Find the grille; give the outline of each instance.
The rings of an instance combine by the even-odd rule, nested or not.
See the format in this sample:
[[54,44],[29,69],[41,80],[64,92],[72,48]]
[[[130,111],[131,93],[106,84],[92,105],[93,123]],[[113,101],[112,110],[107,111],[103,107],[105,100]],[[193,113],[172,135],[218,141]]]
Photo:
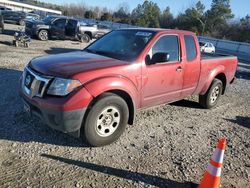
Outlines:
[[22,87],[25,94],[32,98],[33,97],[37,96],[38,97],[43,97],[46,89],[50,80],[53,78],[51,77],[50,77],[38,74],[31,70],[30,68],[26,67],[24,70],[22,82]]

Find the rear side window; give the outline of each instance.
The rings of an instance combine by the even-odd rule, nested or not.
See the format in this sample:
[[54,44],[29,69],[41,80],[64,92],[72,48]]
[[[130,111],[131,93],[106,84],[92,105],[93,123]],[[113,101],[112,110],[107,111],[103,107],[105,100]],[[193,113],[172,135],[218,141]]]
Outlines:
[[187,58],[187,60],[190,61],[194,60],[197,56],[197,52],[195,40],[194,40],[193,36],[190,36],[186,35],[185,37],[184,35],[185,43]]
[[152,49],[152,56],[157,53],[167,53],[171,56],[170,57],[169,61],[179,61],[179,45],[178,36],[174,35],[168,35],[161,37],[155,44]]

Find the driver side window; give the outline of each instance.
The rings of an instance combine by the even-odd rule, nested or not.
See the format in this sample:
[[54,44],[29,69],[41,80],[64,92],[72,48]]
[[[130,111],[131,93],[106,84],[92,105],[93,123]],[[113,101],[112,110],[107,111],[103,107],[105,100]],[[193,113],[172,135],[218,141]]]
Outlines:
[[56,27],[64,29],[62,28],[65,28],[66,20],[66,19],[59,19],[55,21],[54,24]]
[[164,36],[163,36],[156,42],[152,48],[149,53],[150,58],[151,58],[157,53],[168,53],[169,55],[169,62],[178,61],[180,61],[179,48],[179,43],[178,36],[174,35],[166,35]]

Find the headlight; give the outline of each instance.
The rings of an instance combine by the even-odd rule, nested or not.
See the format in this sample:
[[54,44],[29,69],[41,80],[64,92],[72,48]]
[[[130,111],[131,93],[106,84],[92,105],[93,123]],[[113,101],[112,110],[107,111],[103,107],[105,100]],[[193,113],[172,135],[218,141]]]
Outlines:
[[64,96],[68,94],[77,88],[82,85],[80,81],[76,80],[69,79],[55,78],[51,84],[47,92],[47,93],[51,95]]

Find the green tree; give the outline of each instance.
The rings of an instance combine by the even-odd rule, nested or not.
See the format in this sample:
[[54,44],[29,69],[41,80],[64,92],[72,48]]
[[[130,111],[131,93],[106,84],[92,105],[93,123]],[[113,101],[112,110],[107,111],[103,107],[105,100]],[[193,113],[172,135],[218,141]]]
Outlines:
[[207,25],[207,29],[212,35],[217,36],[219,35],[219,31],[229,23],[227,22],[235,16],[232,13],[230,6],[230,0],[212,0],[211,9],[206,12]]
[[162,13],[160,16],[160,24],[161,28],[169,28],[173,27],[174,18],[173,15],[170,10],[170,7],[167,7]]
[[101,17],[101,21],[113,21],[112,16],[113,15],[108,12],[104,12],[102,16]]
[[175,26],[180,29],[190,30],[198,34],[198,35],[202,34],[203,35],[205,31],[206,22],[206,18],[204,14],[205,7],[204,4],[201,3],[201,1],[199,1],[194,5],[196,6],[186,9],[185,13],[182,13],[178,15],[175,21]]
[[222,31],[221,31],[223,35],[226,39],[235,41],[244,42],[250,42],[250,34],[249,36],[250,30],[250,16],[247,15],[247,16],[243,18],[239,21],[231,24],[227,27],[224,27]]
[[152,2],[153,1],[147,1],[147,0],[141,5],[140,3],[132,12],[132,23],[139,26],[146,27],[160,27],[159,19],[160,17],[160,9],[157,4]]
[[205,6],[205,5],[200,2],[202,1],[198,1],[195,6],[191,9],[190,14],[191,18],[192,18],[196,19],[199,23],[199,25],[196,24],[197,27],[199,32],[199,34],[200,32],[203,36],[206,28],[206,26],[207,20],[204,14]]
[[117,11],[113,13],[113,17],[114,21],[122,23],[130,23],[130,15],[127,8],[125,7],[120,7]]
[[89,10],[85,12],[84,17],[90,19],[96,19],[97,18],[97,14],[93,11],[91,10]]

